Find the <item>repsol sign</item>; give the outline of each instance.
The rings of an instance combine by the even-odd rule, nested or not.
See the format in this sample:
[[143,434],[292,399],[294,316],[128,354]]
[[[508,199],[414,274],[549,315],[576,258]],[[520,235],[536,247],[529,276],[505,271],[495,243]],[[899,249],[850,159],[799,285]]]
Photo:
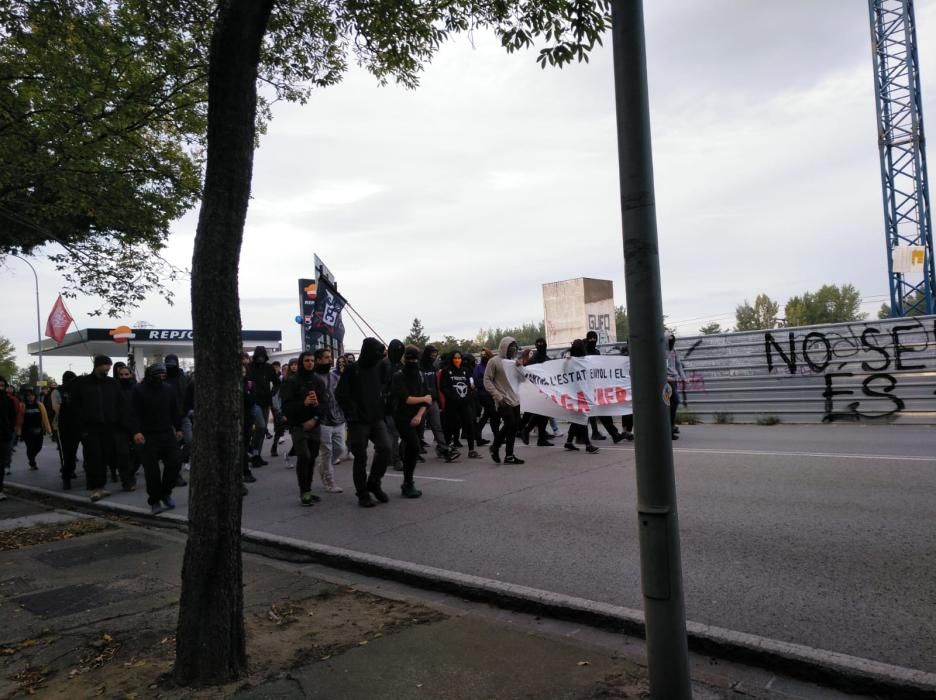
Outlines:
[[167,329],[134,329],[137,341],[143,340],[154,341],[193,341],[193,330]]

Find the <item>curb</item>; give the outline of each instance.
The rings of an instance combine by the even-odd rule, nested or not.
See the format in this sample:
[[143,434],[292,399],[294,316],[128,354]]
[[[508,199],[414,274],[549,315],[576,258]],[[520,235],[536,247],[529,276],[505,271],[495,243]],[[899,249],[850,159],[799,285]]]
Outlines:
[[[418,564],[243,528],[242,537],[252,551],[272,557],[323,564],[338,569],[353,571],[504,608],[580,623],[642,638],[646,635],[642,611]],[[688,645],[691,651],[764,668],[851,693],[882,693],[891,698],[936,698],[936,674],[694,622],[687,620]],[[187,531],[187,517],[168,512],[153,516],[144,508],[104,501],[92,504],[78,496],[7,482],[6,486],[15,494],[40,496],[48,500],[70,506],[80,503],[86,511],[102,510],[142,521],[149,525],[160,524]]]

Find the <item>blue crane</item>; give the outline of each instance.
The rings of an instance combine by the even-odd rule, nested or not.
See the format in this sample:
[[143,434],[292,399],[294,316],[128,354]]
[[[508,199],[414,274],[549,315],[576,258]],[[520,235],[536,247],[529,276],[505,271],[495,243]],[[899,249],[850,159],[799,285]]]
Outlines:
[[913,0],[869,0],[870,23],[874,66],[876,106],[887,248],[891,316],[896,317],[936,313],[936,275],[926,160],[914,6]]

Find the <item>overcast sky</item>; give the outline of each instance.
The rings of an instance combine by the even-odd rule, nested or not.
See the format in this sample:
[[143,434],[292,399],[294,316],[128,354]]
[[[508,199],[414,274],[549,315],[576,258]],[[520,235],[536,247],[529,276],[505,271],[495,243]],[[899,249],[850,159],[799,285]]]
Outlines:
[[[584,276],[614,280],[616,303],[625,303],[618,191],[610,37],[588,64],[541,70],[533,52],[507,55],[489,34],[451,41],[426,70],[418,91],[379,86],[366,72],[354,68],[340,86],[316,92],[306,106],[278,104],[256,156],[253,188],[240,269],[241,306],[244,329],[282,329],[286,349],[299,346],[297,278],[314,275],[312,260],[316,252],[337,276],[340,290],[385,339],[405,336],[414,317],[420,317],[430,337],[472,337],[481,329],[542,319],[542,283]],[[664,312],[680,334],[691,334],[710,319],[731,326],[736,305],[764,291],[780,302],[826,283],[854,283],[868,301],[864,309],[873,316],[888,292],[867,3],[856,0],[656,0],[645,3],[658,220],[662,261]],[[26,343],[36,340],[33,276],[23,263],[11,258],[0,272],[6,303],[1,333],[16,343],[19,364],[26,364]],[[916,3],[925,116],[936,117],[936,3]],[[173,308],[154,298],[119,321],[146,321],[161,328],[191,328],[188,290],[182,282]],[[175,223],[167,257],[181,266],[189,266],[197,211]],[[51,265],[38,261],[42,328],[62,282]],[[68,303],[82,327],[113,327],[115,320],[85,316],[98,302],[80,299]],[[347,348],[358,349],[362,335],[348,321]],[[47,361],[46,370],[58,375],[70,361]]]

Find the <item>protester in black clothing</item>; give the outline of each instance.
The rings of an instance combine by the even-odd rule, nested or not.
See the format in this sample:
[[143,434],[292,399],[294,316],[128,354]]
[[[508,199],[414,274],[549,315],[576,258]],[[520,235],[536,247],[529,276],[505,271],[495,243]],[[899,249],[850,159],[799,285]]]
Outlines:
[[12,440],[15,429],[16,419],[16,406],[13,401],[7,394],[7,382],[5,377],[0,376],[0,501],[5,500],[4,487],[4,480],[6,472],[9,467],[12,449]]
[[488,348],[483,348],[480,352],[480,361],[472,374],[480,410],[476,425],[477,445],[489,444],[487,440],[482,440],[484,426],[489,420],[492,432],[496,436],[500,426],[500,421],[495,403],[485,386],[484,376],[487,365],[493,355]]
[[105,490],[109,468],[115,464],[115,429],[118,423],[120,399],[120,387],[116,380],[108,375],[113,362],[108,356],[100,355],[94,358],[94,369],[92,373],[76,379],[71,393],[80,430],[86,476],[86,487],[91,493],[91,501],[97,501],[111,494]]
[[[634,438],[633,432],[634,430],[634,422],[633,413],[625,415],[621,415],[621,420],[622,428],[624,439],[632,441]],[[620,353],[622,356],[629,357],[629,347],[626,341],[620,349]]]
[[[348,447],[354,457],[353,476],[358,502],[361,507],[374,507],[371,493],[381,502],[387,502],[388,498],[380,486],[389,461],[391,446],[385,420],[385,389],[388,383],[387,366],[381,362],[384,355],[384,345],[376,339],[369,337],[364,339],[358,361],[347,365],[336,390],[336,397],[348,424]],[[367,472],[367,445],[369,441],[373,443],[376,455],[369,476]]]
[[121,391],[120,420],[115,430],[115,469],[124,491],[134,491],[136,487],[136,473],[139,462],[138,454],[132,438],[132,427],[126,419],[132,413],[132,401],[131,396],[136,383],[129,368],[122,361],[114,364],[114,375],[120,385]]
[[454,435],[460,427],[462,434],[466,439],[469,449],[468,458],[481,458],[475,449],[474,419],[471,405],[472,383],[471,374],[463,364],[462,354],[457,350],[452,353],[447,366],[441,373],[440,389],[445,398],[445,412]]
[[[188,388],[191,382],[190,377],[181,369],[178,356],[174,354],[166,354],[164,362],[166,369],[166,383],[175,390],[180,407],[183,405]],[[183,410],[182,419],[181,460],[183,464],[187,464],[190,460],[192,437],[192,415]],[[176,486],[186,486],[180,475],[180,479]]]
[[406,498],[419,498],[423,493],[415,487],[414,478],[415,466],[419,458],[421,446],[419,432],[426,410],[432,402],[432,398],[425,383],[425,378],[419,367],[419,349],[410,344],[404,351],[403,368],[394,374],[391,384],[391,401],[393,416],[403,444],[403,483],[401,487],[401,495]]
[[261,412],[257,422],[258,430],[255,431],[253,441],[254,466],[261,466],[267,464],[261,457],[262,448],[266,433],[271,411],[273,391],[280,385],[280,380],[270,363],[266,348],[262,346],[256,346],[252,359],[248,367],[248,377],[254,384],[254,399]]
[[75,373],[67,370],[63,375],[62,380],[53,397],[53,404],[55,408],[54,427],[58,435],[58,444],[60,460],[60,470],[64,490],[71,490],[71,480],[77,477],[77,452],[80,442],[80,422],[73,397],[74,383],[77,378]]
[[423,350],[420,360],[420,369],[422,373],[428,390],[434,402],[426,409],[423,427],[427,425],[433,434],[436,445],[437,456],[448,462],[456,460],[460,455],[456,449],[448,444],[445,434],[442,428],[437,373],[438,369],[438,352],[434,346],[428,344]]
[[[567,434],[566,441],[564,446],[566,450],[575,451],[580,450],[575,444],[576,441],[586,444],[586,451],[589,453],[596,453],[600,450],[592,444],[589,438],[588,424],[580,424],[571,422]],[[580,339],[576,339],[571,345],[570,356],[578,358],[585,357],[587,353],[586,348],[586,344]]]
[[[391,443],[390,466],[398,472],[403,469],[401,460],[402,448],[401,439],[396,426],[396,422],[393,415],[387,415],[385,419]],[[387,349],[387,356],[383,361],[387,366],[387,376],[392,378],[395,373],[403,369],[404,344],[399,339],[392,339],[389,343]],[[385,392],[389,395],[389,386]]]
[[[599,420],[611,436],[615,444],[627,437],[617,429],[611,416],[591,417],[589,421],[591,428],[591,440],[605,440],[606,436],[602,434],[598,428]],[[597,346],[598,339],[598,335],[596,331],[588,331],[586,335],[585,344],[585,350],[587,355],[601,355],[600,351]]]
[[[530,432],[536,427],[538,437],[537,446],[550,447],[554,445],[548,441],[547,429],[548,417],[527,412],[522,416],[519,432],[521,439],[525,444],[529,444]],[[547,344],[545,338],[538,338],[535,342],[535,350],[528,358],[527,365],[544,363],[550,359],[547,353]]]
[[251,470],[249,455],[255,423],[253,415],[256,404],[254,398],[254,385],[247,375],[247,367],[249,363],[249,356],[245,353],[242,358],[242,363],[243,413],[242,458],[242,479],[244,483],[253,483],[257,481]]
[[[175,389],[165,383],[166,367],[160,363],[155,363],[146,368],[144,382],[133,388],[131,396],[131,423],[134,442],[141,451],[148,499],[152,514],[157,514],[176,507],[172,495],[181,464],[179,441],[182,437],[180,401]],[[163,464],[162,473],[159,466],[160,460]]]
[[302,506],[310,506],[321,499],[312,493],[311,488],[316,461],[320,448],[321,435],[319,409],[320,402],[319,397],[324,395],[327,389],[321,378],[315,371],[315,358],[311,352],[302,352],[299,359],[297,372],[281,387],[282,410],[287,419],[297,460],[296,470]]

